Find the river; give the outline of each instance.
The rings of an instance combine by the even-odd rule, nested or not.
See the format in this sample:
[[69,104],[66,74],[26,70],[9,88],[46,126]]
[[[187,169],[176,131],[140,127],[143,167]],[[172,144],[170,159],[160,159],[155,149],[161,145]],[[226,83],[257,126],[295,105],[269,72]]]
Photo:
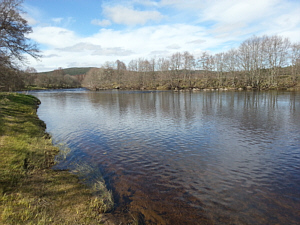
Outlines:
[[96,169],[101,170],[108,188],[113,191],[115,202],[114,214],[125,224],[129,217],[141,224],[298,224],[300,223],[300,93],[275,91],[207,92],[137,91],[113,90],[95,92],[82,89],[70,89],[68,90],[51,90],[30,92],[42,101],[37,114],[47,125],[47,129],[56,143],[64,143],[72,150],[60,167],[66,169],[75,161],[88,163]]

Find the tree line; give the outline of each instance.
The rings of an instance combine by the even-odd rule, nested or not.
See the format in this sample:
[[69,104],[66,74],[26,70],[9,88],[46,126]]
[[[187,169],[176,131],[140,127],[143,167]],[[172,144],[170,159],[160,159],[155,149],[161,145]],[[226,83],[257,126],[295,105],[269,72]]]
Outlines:
[[64,70],[61,68],[59,68],[53,71],[45,73],[37,73],[37,72],[34,68],[30,67],[28,67],[23,73],[24,86],[28,89],[43,88],[51,89],[62,88],[72,88],[81,87],[81,82],[79,81],[82,81],[83,77],[76,75],[72,75],[66,74]]
[[119,88],[148,89],[179,89],[202,88],[254,88],[261,89],[284,88],[296,86],[299,79],[300,63],[300,43],[292,43],[289,39],[277,35],[269,36],[264,36],[260,37],[254,36],[241,43],[238,48],[233,48],[225,52],[214,54],[203,52],[198,58],[186,51],[182,53],[178,52],[173,54],[168,57],[153,58],[149,59],[142,58],[131,60],[127,65],[123,62],[118,60],[114,62],[106,62],[99,68],[94,68],[87,72],[86,76],[82,83],[83,86],[94,90],[101,89]]

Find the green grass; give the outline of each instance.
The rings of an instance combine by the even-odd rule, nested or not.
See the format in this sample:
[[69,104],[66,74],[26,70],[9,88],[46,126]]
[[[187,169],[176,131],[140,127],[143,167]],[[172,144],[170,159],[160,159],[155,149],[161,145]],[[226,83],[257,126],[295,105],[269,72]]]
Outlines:
[[1,160],[0,167],[0,224],[101,224],[102,213],[111,210],[113,206],[113,202],[110,191],[108,192],[103,182],[99,179],[99,184],[92,188],[88,188],[79,181],[77,176],[67,171],[55,171],[50,168],[54,163],[54,157],[59,152],[58,148],[53,146],[48,134],[45,131],[45,124],[37,117],[36,113],[37,105],[41,102],[36,98],[28,95],[0,93],[0,156]]

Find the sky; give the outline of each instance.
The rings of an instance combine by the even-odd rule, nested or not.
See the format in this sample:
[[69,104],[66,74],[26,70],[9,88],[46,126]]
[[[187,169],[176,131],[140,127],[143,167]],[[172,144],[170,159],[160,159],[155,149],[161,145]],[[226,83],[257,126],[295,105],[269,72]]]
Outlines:
[[75,67],[101,67],[104,63],[119,60],[127,64],[132,60],[142,58],[149,59],[169,56],[174,53],[188,51],[197,58],[205,51],[212,54],[222,52],[238,47],[240,43],[253,36],[278,35],[289,38],[291,42],[296,43],[300,42],[300,0],[125,0],[24,0],[23,7],[26,13],[22,15],[34,31],[27,36],[36,43],[41,52],[42,57],[38,60],[28,57],[28,66],[33,67],[39,72],[54,70],[60,67],[64,68]]

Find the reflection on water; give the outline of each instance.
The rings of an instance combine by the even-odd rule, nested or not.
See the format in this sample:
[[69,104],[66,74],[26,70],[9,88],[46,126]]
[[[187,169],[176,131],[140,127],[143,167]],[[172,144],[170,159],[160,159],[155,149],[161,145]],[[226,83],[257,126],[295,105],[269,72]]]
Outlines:
[[292,92],[208,92],[191,93],[124,91],[112,91],[92,92],[79,89],[73,90],[33,92],[42,102],[38,112],[40,118],[46,122],[48,130],[57,141],[66,143],[72,150],[70,156],[59,167],[68,169],[73,161],[85,161],[101,169],[109,186],[113,189],[116,201],[115,215],[122,214],[122,221],[134,220],[147,224],[297,224],[300,220],[299,210],[300,202],[300,93]]

